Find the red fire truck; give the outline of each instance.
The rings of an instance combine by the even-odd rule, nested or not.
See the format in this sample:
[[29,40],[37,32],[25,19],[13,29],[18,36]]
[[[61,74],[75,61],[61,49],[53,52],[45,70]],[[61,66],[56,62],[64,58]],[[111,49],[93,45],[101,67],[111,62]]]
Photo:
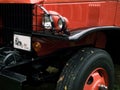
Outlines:
[[0,90],[27,90],[23,87],[28,86],[35,86],[35,87],[47,82],[54,83],[55,85],[55,90],[112,90],[114,83],[114,64],[120,64],[120,58],[119,53],[120,49],[120,45],[118,41],[120,37],[120,0],[0,0]]

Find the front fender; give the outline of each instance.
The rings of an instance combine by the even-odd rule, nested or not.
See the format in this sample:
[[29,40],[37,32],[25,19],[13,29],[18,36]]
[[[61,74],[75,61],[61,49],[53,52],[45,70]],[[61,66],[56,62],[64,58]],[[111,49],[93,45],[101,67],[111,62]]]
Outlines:
[[81,39],[87,35],[88,35],[94,32],[103,31],[107,31],[116,30],[120,30],[120,27],[114,26],[103,26],[99,27],[94,27],[82,30],[78,30],[78,32],[73,31],[71,35],[69,37],[68,35],[68,40],[73,41],[77,41]]
[[120,31],[120,27],[114,26],[102,26],[100,27],[94,27],[85,29],[81,29],[73,30],[74,31],[70,32],[70,35],[55,35],[50,33],[46,33],[42,32],[44,33],[33,32],[32,35],[37,37],[41,37],[50,38],[62,40],[73,41],[78,41],[87,35],[88,35],[95,32],[102,31],[116,31],[114,30],[119,31]]

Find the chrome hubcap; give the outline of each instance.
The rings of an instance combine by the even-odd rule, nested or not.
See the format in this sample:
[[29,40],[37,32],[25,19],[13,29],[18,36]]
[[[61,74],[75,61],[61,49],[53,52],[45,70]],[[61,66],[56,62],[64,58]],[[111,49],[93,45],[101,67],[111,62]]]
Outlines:
[[100,85],[99,88],[99,90],[108,90],[108,87],[104,85]]

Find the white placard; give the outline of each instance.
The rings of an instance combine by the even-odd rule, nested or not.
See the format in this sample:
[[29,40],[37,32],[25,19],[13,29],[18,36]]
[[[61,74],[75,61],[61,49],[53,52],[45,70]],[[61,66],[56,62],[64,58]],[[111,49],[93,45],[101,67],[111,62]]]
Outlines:
[[20,49],[28,51],[31,51],[31,37],[29,36],[22,35],[14,34],[14,48]]

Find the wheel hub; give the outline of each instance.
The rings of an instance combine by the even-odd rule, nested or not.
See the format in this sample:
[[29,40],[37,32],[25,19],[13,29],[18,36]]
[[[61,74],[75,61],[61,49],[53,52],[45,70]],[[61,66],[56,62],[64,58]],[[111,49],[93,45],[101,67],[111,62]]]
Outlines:
[[108,90],[108,87],[104,85],[100,85],[99,88],[99,90]]
[[86,81],[84,87],[84,89],[82,90],[108,90],[108,86],[106,85],[108,85],[106,76],[105,73],[106,75],[105,70],[99,68],[99,69],[94,70],[89,76]]

